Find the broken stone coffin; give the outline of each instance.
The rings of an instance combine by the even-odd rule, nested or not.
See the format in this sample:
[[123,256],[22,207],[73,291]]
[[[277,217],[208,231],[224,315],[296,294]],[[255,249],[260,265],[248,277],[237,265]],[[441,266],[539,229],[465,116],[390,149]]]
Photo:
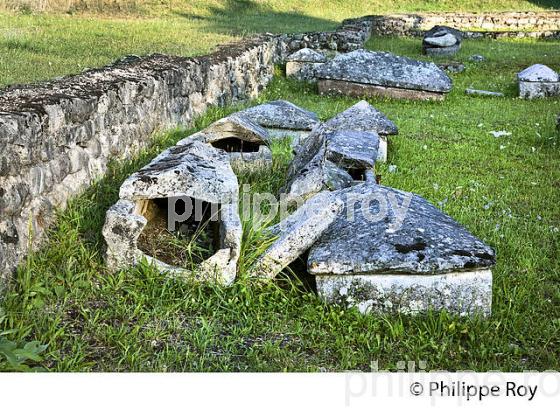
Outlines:
[[282,100],[277,100],[249,108],[240,112],[239,114],[266,129],[268,133],[269,139],[292,137],[292,146],[296,147],[309,135],[310,131],[320,123],[318,116],[315,113],[305,110],[290,102]]
[[272,155],[268,146],[270,137],[267,131],[257,123],[241,113],[236,113],[215,122],[203,130],[196,133],[178,142],[178,145],[188,144],[193,140],[197,140],[211,145],[215,148],[223,150],[228,154],[232,166],[237,169],[247,168],[256,169],[265,167],[269,167],[272,163]]
[[422,44],[424,54],[432,56],[451,56],[457,53],[460,48],[462,40],[462,35],[461,31],[445,26],[437,25],[425,33]]
[[327,58],[321,53],[309,48],[303,48],[290,55],[286,59],[286,76],[295,78],[301,81],[316,82],[316,70],[326,62],[327,62]]
[[[238,182],[225,153],[207,144],[194,140],[179,146],[175,146],[163,152],[150,163],[129,177],[120,188],[119,201],[108,210],[103,231],[103,235],[107,244],[106,260],[108,268],[115,270],[137,265],[144,258],[161,271],[179,276],[193,277],[197,279],[213,281],[226,285],[231,284],[235,278],[241,243],[242,228],[238,212]],[[160,219],[164,220],[168,231],[180,230],[186,223],[193,223],[213,229],[216,252],[201,263],[199,268],[194,272],[179,266],[172,265],[148,254],[139,249],[139,238],[143,230]],[[212,215],[205,213],[209,209]]]
[[345,208],[309,251],[308,270],[316,279],[318,292],[327,301],[356,307],[363,312],[388,312],[415,313],[443,309],[462,315],[490,315],[492,296],[492,274],[490,269],[496,263],[493,249],[474,236],[450,217],[444,214],[420,196],[374,184],[361,184],[338,193],[345,202]]
[[354,96],[376,96],[417,100],[443,100],[452,87],[452,82],[448,75],[433,63],[418,61],[384,52],[375,52],[363,50],[358,50],[345,54],[341,54],[325,64],[317,70],[318,86],[320,94],[328,94],[333,93]]
[[540,64],[535,64],[525,69],[517,74],[519,85],[519,97],[528,99],[552,97],[560,96],[560,79],[559,74],[547,66]]
[[251,269],[251,276],[267,278],[273,278],[285,268],[306,252],[335,219],[343,207],[343,202],[338,196],[331,192],[321,192],[307,201],[292,214],[268,230],[271,235],[279,237],[263,252]]
[[309,136],[292,162],[288,171],[288,182],[283,190],[287,200],[305,199],[324,190],[336,190],[345,188],[364,181],[375,182],[375,178],[373,170],[379,147],[379,136],[374,132],[368,132],[351,130],[333,131],[324,130]]

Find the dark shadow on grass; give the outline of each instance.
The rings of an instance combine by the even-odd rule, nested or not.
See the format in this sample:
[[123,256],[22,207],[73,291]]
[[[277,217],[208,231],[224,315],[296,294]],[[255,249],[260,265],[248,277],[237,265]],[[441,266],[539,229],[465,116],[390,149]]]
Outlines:
[[251,0],[225,0],[221,6],[208,6],[209,16],[205,16],[175,11],[174,15],[193,20],[206,21],[208,30],[216,33],[241,35],[246,34],[266,32],[282,33],[332,30],[341,24],[337,21],[304,15],[297,12],[280,12]]
[[529,2],[537,6],[545,8],[552,9],[560,10],[560,0],[529,0]]

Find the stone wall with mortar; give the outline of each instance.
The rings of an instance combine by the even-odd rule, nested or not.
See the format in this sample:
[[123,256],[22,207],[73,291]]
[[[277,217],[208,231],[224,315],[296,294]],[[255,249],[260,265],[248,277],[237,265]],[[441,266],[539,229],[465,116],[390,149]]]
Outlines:
[[275,64],[280,62],[290,53],[303,47],[332,49],[347,51],[362,47],[371,32],[371,20],[345,23],[334,32],[274,36],[264,35],[226,46],[207,56],[189,58],[158,55],[125,58],[109,66],[58,80],[23,86],[13,86],[0,91],[0,286],[29,251],[42,243],[47,228],[54,218],[55,209],[64,207],[67,201],[105,173],[109,161],[129,157],[151,142],[152,133],[190,124],[210,106],[219,106],[256,97],[272,78]]
[[398,14],[379,16],[368,16],[372,23],[372,35],[420,36],[435,25],[447,25],[464,31],[467,38],[490,37],[490,38],[515,37],[560,38],[560,11],[552,11],[550,12],[513,12],[491,13],[444,13],[434,14],[430,13],[412,14]]

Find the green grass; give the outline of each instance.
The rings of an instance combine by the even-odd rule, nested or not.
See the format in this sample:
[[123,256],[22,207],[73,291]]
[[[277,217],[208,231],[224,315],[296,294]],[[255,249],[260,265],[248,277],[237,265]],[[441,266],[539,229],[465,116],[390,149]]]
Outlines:
[[[27,83],[80,72],[85,69],[105,65],[124,55],[143,55],[156,52],[188,56],[204,54],[212,50],[219,44],[238,39],[249,34],[263,32],[297,32],[334,29],[344,18],[393,12],[437,11],[544,10],[559,6],[557,0],[493,0],[427,1],[405,0],[390,2],[382,0],[367,0],[359,2],[338,1],[268,0],[264,1],[228,0],[121,1],[122,4],[135,3],[136,8],[125,7],[121,10],[132,14],[115,13],[115,9],[108,7],[97,10],[100,0],[82,1],[78,4],[96,6],[80,9],[90,12],[100,11],[102,15],[81,13],[71,14],[53,13],[31,14],[32,8],[9,7],[9,10],[23,10],[28,12],[20,13],[0,12],[0,87],[16,83]],[[67,9],[68,1],[51,0],[49,11],[75,11],[76,7]],[[9,0],[13,6],[22,3],[38,4],[30,0]]]
[[[508,371],[560,369],[560,175],[559,136],[554,127],[555,116],[560,110],[559,100],[525,101],[515,97],[515,72],[537,61],[560,69],[559,41],[466,41],[456,59],[468,65],[465,73],[453,75],[454,89],[445,102],[411,102],[377,99],[368,100],[398,124],[400,134],[391,138],[388,163],[378,168],[385,185],[416,192],[440,207],[497,250],[498,262],[494,271],[493,314],[488,320],[461,318],[444,313],[431,313],[415,317],[367,315],[327,305],[297,281],[282,279],[273,283],[252,283],[243,273],[267,243],[246,219],[240,278],[230,289],[165,278],[146,265],[114,274],[106,273],[102,258],[103,242],[100,232],[106,210],[116,199],[121,181],[166,146],[185,136],[183,131],[157,137],[155,145],[129,164],[112,164],[109,173],[61,212],[46,249],[32,255],[19,271],[0,312],[0,333],[5,340],[16,341],[20,347],[33,340],[48,347],[43,353],[37,345],[28,346],[42,357],[20,358],[22,363],[58,371],[269,371],[368,370],[371,362],[377,360],[380,369],[396,369],[399,361],[426,361],[427,370],[501,370]],[[256,102],[283,98],[314,111],[324,120],[355,103],[355,99],[317,96],[314,87],[277,77]],[[256,191],[273,191],[281,184],[288,156],[285,144],[274,148],[276,167],[268,174],[244,174],[239,177]],[[375,38],[367,46],[420,58],[419,40]],[[506,99],[466,97],[467,86],[506,92]],[[197,121],[196,130],[240,107],[213,110]],[[467,57],[478,52],[488,57],[485,63],[469,63]],[[509,131],[513,135],[495,139],[489,131]],[[396,173],[387,172],[389,163],[397,166]]]

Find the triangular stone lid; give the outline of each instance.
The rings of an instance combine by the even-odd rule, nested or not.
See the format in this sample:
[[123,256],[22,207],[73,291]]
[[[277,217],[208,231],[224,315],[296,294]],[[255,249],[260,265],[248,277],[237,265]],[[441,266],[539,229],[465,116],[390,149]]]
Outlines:
[[239,112],[223,118],[213,123],[206,128],[178,142],[178,145],[182,145],[185,142],[195,139],[205,142],[210,143],[224,139],[234,137],[244,141],[259,143],[266,143],[269,139],[268,131],[248,117]]
[[321,125],[321,130],[351,130],[375,132],[381,135],[393,135],[398,133],[397,126],[382,113],[365,101],[362,100],[346,110],[337,115]]
[[547,66],[540,64],[536,64],[529,67],[518,73],[518,77],[519,81],[532,82],[556,82],[560,81],[559,74]]
[[314,113],[304,109],[288,101],[282,100],[276,100],[243,110],[240,114],[263,127],[294,130],[302,130],[307,131],[319,124],[319,117]]
[[323,234],[310,250],[308,261],[308,269],[311,274],[320,275],[388,274],[392,273],[409,274],[423,274],[427,275],[487,268],[495,264],[495,254],[493,249],[471,234],[462,226],[420,196],[375,184],[364,183],[338,192],[347,205],[335,221]]
[[364,50],[357,50],[349,53],[340,54],[333,59],[319,67],[316,71],[317,79],[328,79],[396,88],[418,90],[441,93],[448,93],[452,87],[452,82],[445,72],[431,62],[420,61],[384,52],[375,52]]
[[200,141],[192,140],[181,145],[170,148],[158,155],[155,159],[125,180],[120,189],[120,198],[131,200],[176,197],[185,196],[212,203],[229,203],[236,197],[238,190],[238,184],[237,179],[230,165],[229,158],[226,153]]

